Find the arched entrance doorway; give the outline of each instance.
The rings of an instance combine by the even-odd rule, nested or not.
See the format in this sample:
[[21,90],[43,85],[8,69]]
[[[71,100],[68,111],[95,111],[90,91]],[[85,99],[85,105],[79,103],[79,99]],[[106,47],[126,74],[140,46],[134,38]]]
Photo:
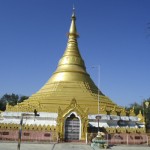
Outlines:
[[70,117],[67,118],[65,122],[65,141],[72,141],[79,140],[80,130],[80,123],[79,118],[76,117],[75,114],[71,114]]

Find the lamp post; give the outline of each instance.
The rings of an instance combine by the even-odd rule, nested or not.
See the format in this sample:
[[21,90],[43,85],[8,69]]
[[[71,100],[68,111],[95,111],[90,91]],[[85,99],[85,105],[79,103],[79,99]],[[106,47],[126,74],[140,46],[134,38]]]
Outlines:
[[[96,119],[98,122],[98,133],[99,131],[99,122],[101,118],[100,113],[99,109],[100,111],[100,92],[99,94],[100,90],[99,92],[100,86],[100,65],[97,66],[98,72],[98,86],[97,90],[98,98],[97,102],[98,104],[98,116],[97,114]],[[95,68],[97,67],[93,67],[91,68]]]
[[150,102],[146,101],[145,104],[146,108],[148,108],[150,104]]
[[19,128],[18,137],[18,141],[17,150],[20,150],[21,143],[22,129],[23,121],[23,117],[27,116],[25,117],[30,116],[35,116],[33,117],[38,116],[40,115],[38,114],[37,113],[36,108],[34,111],[34,114],[22,113],[21,116],[20,124]]
[[98,65],[98,114],[99,116],[100,104],[100,95],[99,91],[100,87],[100,65]]
[[98,86],[97,90],[98,98],[98,115],[99,115],[100,103],[99,105],[100,101],[100,92],[99,94],[100,90],[99,92],[100,86],[100,65],[96,66],[98,67],[93,66],[92,68],[97,68],[98,70]]
[[98,133],[99,131],[99,122],[101,118],[101,116],[99,115],[97,115],[96,118],[98,122]]

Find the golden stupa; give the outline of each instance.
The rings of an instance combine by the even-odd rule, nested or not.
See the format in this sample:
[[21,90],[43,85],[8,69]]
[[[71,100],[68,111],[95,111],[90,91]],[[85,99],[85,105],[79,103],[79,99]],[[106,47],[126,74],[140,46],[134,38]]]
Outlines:
[[47,82],[38,92],[34,94],[28,99],[22,103],[17,106],[15,106],[14,109],[17,107],[17,109],[24,111],[33,111],[35,107],[38,111],[58,112],[58,107],[62,108],[63,109],[67,107],[73,99],[76,99],[77,104],[82,108],[88,108],[90,114],[97,114],[98,112],[97,107],[98,109],[98,97],[99,95],[100,105],[100,113],[107,105],[107,110],[109,111],[113,109],[115,109],[119,111],[122,109],[118,106],[107,97],[100,91],[98,91],[98,88],[94,83],[90,77],[91,76],[87,73],[85,64],[83,59],[82,58],[79,50],[77,41],[78,35],[76,27],[76,22],[75,24],[76,18],[75,14],[73,11],[70,29],[68,35],[68,40],[66,49],[61,59],[60,59],[56,70],[51,77]]
[[[51,77],[43,87],[36,93],[23,102],[18,104],[19,105],[13,106],[7,105],[6,112],[32,112],[36,109],[39,112],[49,113],[49,114],[53,113],[57,114],[55,118],[56,118],[56,130],[64,140],[68,135],[68,131],[70,135],[70,131],[68,129],[68,125],[66,128],[67,122],[69,117],[79,120],[78,125],[79,125],[77,139],[85,139],[85,133],[87,133],[87,129],[90,123],[96,127],[96,121],[95,116],[98,115],[104,116],[102,123],[106,129],[107,133],[124,132],[135,132],[141,129],[137,129],[133,128],[131,129],[121,128],[123,127],[118,128],[118,118],[122,118],[120,119],[125,121],[129,127],[130,120],[133,119],[128,117],[135,117],[134,111],[134,107],[131,111],[126,111],[125,108],[119,106],[101,92],[92,80],[89,74],[87,73],[86,68],[84,61],[81,56],[78,46],[77,39],[79,35],[78,35],[76,27],[76,18],[74,9],[73,13],[71,18],[71,22],[70,29],[68,35],[68,40],[66,49],[63,55],[59,61],[58,65],[56,70]],[[110,125],[105,126],[104,123],[109,123]],[[113,127],[110,126],[113,121]],[[135,122],[133,126],[136,126]],[[44,129],[46,126],[44,123]],[[35,127],[32,125],[32,129]],[[112,117],[110,120],[110,116]],[[142,128],[142,132],[144,131]]]

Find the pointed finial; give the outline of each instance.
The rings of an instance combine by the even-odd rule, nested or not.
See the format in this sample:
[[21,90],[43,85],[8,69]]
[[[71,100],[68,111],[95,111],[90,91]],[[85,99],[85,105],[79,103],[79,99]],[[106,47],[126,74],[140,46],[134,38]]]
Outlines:
[[73,3],[73,10],[75,10],[75,7]]
[[73,10],[72,17],[75,17],[75,8],[73,3]]
[[68,36],[69,35],[74,35],[75,38],[79,37],[78,36],[76,28],[76,24],[75,23],[76,19],[75,12],[75,8],[73,4],[73,10],[71,20],[71,24],[69,32]]

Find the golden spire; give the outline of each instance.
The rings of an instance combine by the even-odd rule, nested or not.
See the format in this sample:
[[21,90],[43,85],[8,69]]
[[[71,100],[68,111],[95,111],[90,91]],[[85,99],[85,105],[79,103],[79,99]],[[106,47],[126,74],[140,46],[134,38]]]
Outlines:
[[77,39],[78,35],[76,27],[76,21],[75,10],[73,7],[73,11],[71,19],[71,23],[68,35],[68,39],[67,46],[62,58],[60,60],[58,64],[58,65],[57,69],[52,77],[51,81],[55,82],[56,81],[70,81],[72,77],[75,81],[83,80],[84,77],[81,77],[81,74],[78,73],[81,73],[85,75],[83,76],[89,76],[86,71],[85,65],[83,60],[80,54],[78,47]]
[[75,8],[73,7],[72,20],[69,32],[69,35],[71,35],[71,34],[77,37],[78,37],[78,34],[77,33],[75,21],[76,21],[75,10]]

